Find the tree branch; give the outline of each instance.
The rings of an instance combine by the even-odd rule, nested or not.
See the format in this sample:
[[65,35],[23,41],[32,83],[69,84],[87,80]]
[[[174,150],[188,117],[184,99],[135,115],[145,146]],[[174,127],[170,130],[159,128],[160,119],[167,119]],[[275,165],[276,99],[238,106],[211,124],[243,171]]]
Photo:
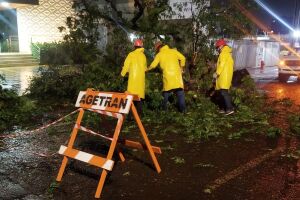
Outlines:
[[134,7],[138,8],[139,10],[131,21],[133,25],[133,29],[139,28],[138,27],[137,22],[143,14],[144,12],[144,7],[142,1],[143,0],[134,0]]

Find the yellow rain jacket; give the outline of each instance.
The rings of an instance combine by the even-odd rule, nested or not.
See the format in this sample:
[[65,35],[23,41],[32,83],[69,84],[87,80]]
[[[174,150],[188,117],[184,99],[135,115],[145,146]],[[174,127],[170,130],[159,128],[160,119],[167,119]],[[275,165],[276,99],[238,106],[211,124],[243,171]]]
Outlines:
[[147,64],[146,57],[144,53],[144,48],[139,48],[129,53],[125,60],[124,65],[121,72],[121,76],[125,76],[128,71],[129,74],[127,91],[130,93],[138,95],[141,98],[145,98],[145,72],[147,68]]
[[168,45],[166,45],[161,48],[159,52],[155,57],[154,61],[151,64],[148,70],[155,68],[159,63],[163,73],[163,91],[168,91],[173,89],[182,88],[183,88],[182,69],[185,65],[186,58],[185,60],[185,58],[181,53],[174,49],[170,49]]
[[217,68],[216,72],[218,77],[216,81],[216,90],[225,89],[229,89],[231,85],[233,73],[233,69],[234,63],[231,53],[232,51],[230,47],[226,46],[224,46],[221,50],[217,63]]

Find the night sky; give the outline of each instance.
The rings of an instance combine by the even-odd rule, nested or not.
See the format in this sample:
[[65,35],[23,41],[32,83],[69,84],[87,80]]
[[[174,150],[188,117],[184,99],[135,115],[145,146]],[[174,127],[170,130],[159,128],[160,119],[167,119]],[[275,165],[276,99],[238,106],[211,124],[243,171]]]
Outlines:
[[[260,0],[265,4],[291,26],[294,27],[294,23],[295,9],[295,1],[299,1],[298,3],[300,6],[300,1],[298,0]],[[282,34],[289,33],[289,29],[288,29],[284,26],[277,20],[265,11],[259,7],[259,10],[256,11],[257,16],[271,29],[275,31],[275,33],[280,33]]]

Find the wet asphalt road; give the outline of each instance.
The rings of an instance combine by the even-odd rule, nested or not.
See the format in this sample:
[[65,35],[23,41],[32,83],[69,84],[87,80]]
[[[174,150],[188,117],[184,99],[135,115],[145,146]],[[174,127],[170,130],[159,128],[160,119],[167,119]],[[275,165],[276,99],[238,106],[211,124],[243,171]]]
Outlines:
[[[300,142],[299,137],[289,134],[290,130],[286,123],[286,113],[284,109],[277,112],[278,119],[276,120],[278,125],[282,127],[283,135],[279,139],[276,148],[271,151],[273,152],[278,151],[261,163],[256,165],[252,170],[249,170],[241,175],[229,184],[224,185],[220,192],[235,188],[233,192],[237,192],[235,196],[229,196],[229,198],[236,199],[269,199],[296,200],[300,199],[300,161],[299,156],[292,157],[296,154],[300,152]],[[277,80],[278,76],[278,72],[276,67],[268,67],[263,71],[256,69],[248,69],[251,76],[255,81],[258,88],[265,92],[268,97],[279,100],[287,98],[291,99],[296,105],[300,106],[300,80],[297,80],[297,77],[290,77],[289,81],[285,83],[280,82]],[[296,112],[300,112],[298,108]],[[253,161],[249,161],[250,164]]]
[[268,96],[277,99],[290,98],[295,104],[300,105],[300,83],[294,82],[286,83],[273,82],[269,83],[258,83],[257,86],[265,91]]
[[267,95],[272,98],[279,99],[289,98],[294,101],[295,104],[300,105],[300,80],[297,80],[297,77],[290,77],[289,81],[285,83],[282,83],[278,81],[278,72],[277,67],[266,67],[263,71],[258,68],[254,69],[253,68],[247,69],[249,72],[251,76],[255,81],[257,84],[258,88],[259,88],[266,92]]

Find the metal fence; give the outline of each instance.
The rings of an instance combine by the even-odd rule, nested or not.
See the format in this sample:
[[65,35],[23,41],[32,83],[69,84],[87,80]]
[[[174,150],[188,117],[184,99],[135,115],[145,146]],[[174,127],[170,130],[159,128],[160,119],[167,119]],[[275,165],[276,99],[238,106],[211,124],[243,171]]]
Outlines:
[[280,45],[278,42],[270,41],[258,41],[244,40],[240,40],[238,41],[233,41],[231,47],[232,45],[233,51],[233,57],[235,61],[235,69],[251,68],[260,67],[262,61],[264,62],[265,66],[272,66],[277,65],[279,61]]

